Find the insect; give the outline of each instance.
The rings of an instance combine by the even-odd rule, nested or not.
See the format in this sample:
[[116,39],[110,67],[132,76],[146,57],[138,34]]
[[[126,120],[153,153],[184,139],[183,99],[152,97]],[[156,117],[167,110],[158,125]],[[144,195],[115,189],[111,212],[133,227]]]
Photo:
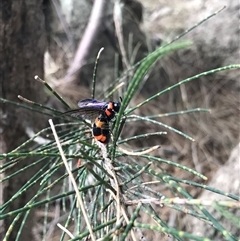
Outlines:
[[109,122],[107,118],[104,114],[100,114],[95,120],[95,121],[93,125],[92,132],[95,139],[100,142],[104,144],[107,144],[109,142],[110,138]]
[[120,102],[116,102],[110,101],[108,102],[100,101],[93,99],[86,99],[79,101],[78,104],[79,109],[72,110],[65,113],[78,118],[83,119],[87,119],[94,120],[92,130],[93,135],[96,140],[104,144],[108,143],[110,139],[110,133],[109,122],[114,119],[115,116],[118,112],[120,108]]

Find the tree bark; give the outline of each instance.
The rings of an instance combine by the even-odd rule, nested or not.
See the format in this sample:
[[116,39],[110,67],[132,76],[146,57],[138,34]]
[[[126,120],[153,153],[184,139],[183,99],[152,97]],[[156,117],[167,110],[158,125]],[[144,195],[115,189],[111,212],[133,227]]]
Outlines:
[[[38,82],[33,79],[35,75],[43,76],[43,60],[45,47],[44,20],[44,16],[42,10],[42,1],[38,0],[0,0],[0,7],[1,12],[0,25],[0,80],[1,84],[0,93],[1,97],[9,100],[19,102],[16,96],[21,95],[32,100],[43,103],[44,99],[44,88]],[[13,105],[5,104],[1,103],[0,128],[1,132],[0,141],[0,153],[6,153],[13,150],[27,139],[26,128],[32,128],[36,131],[40,129],[44,124],[42,117],[36,113],[28,111]],[[13,178],[11,178],[11,182],[4,182],[0,187],[0,205],[10,199],[22,186],[34,172],[32,169],[31,172],[25,172],[23,176],[20,174]],[[20,240],[34,240],[31,232],[33,223],[29,218],[21,235]],[[25,195],[21,195],[15,202],[12,203],[7,211],[15,210],[24,206],[30,197]],[[14,217],[4,219],[0,225],[0,240],[2,240]],[[20,162],[4,173],[2,177],[7,176],[31,162],[31,158]],[[16,235],[21,224],[21,219],[13,230],[8,240],[15,240]],[[1,160],[1,163],[7,162],[9,159]]]

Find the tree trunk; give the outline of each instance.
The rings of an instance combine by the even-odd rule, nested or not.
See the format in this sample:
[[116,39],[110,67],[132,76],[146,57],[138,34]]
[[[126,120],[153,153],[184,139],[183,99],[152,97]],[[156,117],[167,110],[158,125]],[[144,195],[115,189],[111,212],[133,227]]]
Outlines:
[[[44,18],[42,10],[42,1],[38,0],[0,0],[1,15],[0,22],[0,61],[1,65],[0,76],[1,85],[0,94],[1,97],[9,100],[19,102],[16,96],[21,95],[37,102],[43,102],[45,97],[43,88],[40,83],[34,80],[35,75],[43,76],[43,61],[45,46],[44,23]],[[1,134],[0,139],[0,153],[6,153],[17,147],[27,139],[26,128],[32,128],[35,132],[43,126],[44,122],[41,116],[33,112],[27,111],[14,105],[4,104],[1,103],[0,114],[1,112],[0,125]],[[27,172],[23,175],[18,175],[11,179],[11,182],[4,182],[0,187],[0,205],[8,200],[18,191],[34,172],[32,169],[31,172]],[[16,201],[12,203],[8,211],[12,211],[24,206],[30,197],[22,194]],[[20,240],[34,240],[31,232],[33,223],[31,219],[27,218],[32,222],[27,221],[25,231],[22,232]],[[2,240],[12,221],[15,216],[3,220],[0,224],[0,240]],[[32,160],[30,159],[21,161],[3,174],[2,173],[1,179],[26,165]],[[13,230],[8,240],[15,240],[21,221],[20,220]],[[8,159],[0,161],[4,164]]]

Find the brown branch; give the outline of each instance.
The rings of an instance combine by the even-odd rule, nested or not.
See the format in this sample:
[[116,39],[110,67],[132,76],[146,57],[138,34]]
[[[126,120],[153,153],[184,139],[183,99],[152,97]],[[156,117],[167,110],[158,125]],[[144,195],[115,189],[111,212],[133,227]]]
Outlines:
[[82,67],[85,63],[85,61],[91,48],[93,41],[97,35],[102,18],[105,4],[107,0],[95,0],[94,3],[89,21],[82,38],[78,46],[78,48],[73,61],[68,70],[67,69],[67,73],[63,79],[67,81],[75,82],[80,73],[80,71]]

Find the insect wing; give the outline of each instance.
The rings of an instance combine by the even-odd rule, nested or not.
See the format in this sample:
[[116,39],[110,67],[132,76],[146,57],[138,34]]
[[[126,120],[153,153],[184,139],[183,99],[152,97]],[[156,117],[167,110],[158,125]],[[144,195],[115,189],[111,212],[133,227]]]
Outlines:
[[79,119],[84,120],[88,118],[85,118],[85,112],[81,111],[78,109],[72,109],[74,110],[67,111],[61,114],[63,116],[70,116],[75,117]]
[[104,112],[104,108],[107,104],[107,102],[104,102],[93,99],[85,99],[78,102],[79,109],[75,112],[71,114],[73,116],[78,118],[94,120],[99,114]]
[[89,109],[101,111],[106,106],[108,102],[99,101],[94,99],[85,99],[78,102],[79,109],[80,108],[81,109]]

